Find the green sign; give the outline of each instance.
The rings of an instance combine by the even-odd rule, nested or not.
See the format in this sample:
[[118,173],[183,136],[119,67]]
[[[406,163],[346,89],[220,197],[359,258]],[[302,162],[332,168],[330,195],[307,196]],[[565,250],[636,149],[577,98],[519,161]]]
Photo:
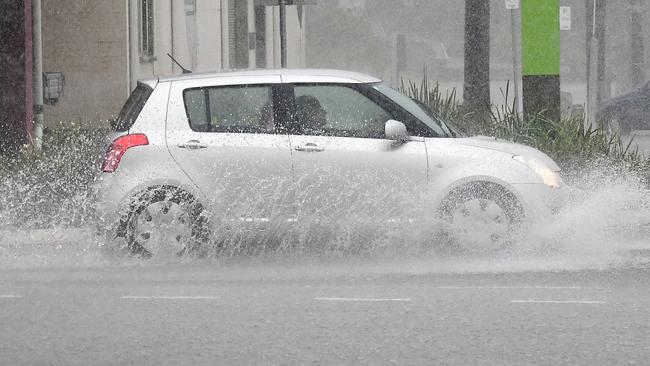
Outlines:
[[560,43],[559,0],[521,0],[521,31],[522,53],[522,73],[524,76],[543,75],[560,75]]

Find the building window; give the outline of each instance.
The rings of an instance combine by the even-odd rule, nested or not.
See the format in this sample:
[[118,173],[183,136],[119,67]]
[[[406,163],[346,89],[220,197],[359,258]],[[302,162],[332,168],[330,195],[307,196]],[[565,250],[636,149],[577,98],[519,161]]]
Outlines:
[[196,0],[186,0],[184,1],[185,5],[185,12],[187,16],[190,16],[195,14],[196,10]]
[[151,62],[155,60],[154,53],[154,11],[153,0],[140,0],[140,58],[141,62]]

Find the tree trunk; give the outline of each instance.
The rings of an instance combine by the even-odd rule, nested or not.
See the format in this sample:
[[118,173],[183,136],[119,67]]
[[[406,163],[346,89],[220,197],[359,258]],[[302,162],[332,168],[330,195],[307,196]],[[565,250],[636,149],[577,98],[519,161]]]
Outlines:
[[483,0],[465,0],[465,24],[464,47],[464,110],[472,114],[472,118],[478,122],[485,123],[489,122],[491,105],[490,94],[490,64],[489,59],[490,37],[489,33],[490,23],[490,10],[489,1]]

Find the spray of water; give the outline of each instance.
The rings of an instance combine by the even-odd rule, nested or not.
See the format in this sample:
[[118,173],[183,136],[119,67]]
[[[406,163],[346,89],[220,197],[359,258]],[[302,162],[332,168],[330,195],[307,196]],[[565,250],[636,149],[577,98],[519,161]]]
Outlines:
[[[175,261],[207,263],[250,260],[293,265],[316,262],[326,266],[355,263],[345,271],[405,273],[506,271],[603,269],[620,266],[645,265],[647,257],[638,254],[650,248],[650,194],[643,182],[632,174],[614,172],[605,165],[595,165],[588,170],[573,174],[568,180],[572,183],[569,203],[553,217],[531,219],[509,248],[495,253],[456,253],[446,250],[447,242],[440,237],[438,224],[431,216],[430,225],[424,225],[409,218],[426,216],[421,206],[402,198],[404,206],[381,212],[382,205],[369,200],[365,205],[345,207],[345,215],[324,217],[318,212],[304,212],[298,222],[285,222],[262,231],[250,229],[250,222],[231,220],[226,231],[218,228],[218,249],[210,251],[207,258],[182,258]],[[94,235],[93,199],[89,182],[77,182],[72,190],[69,174],[48,174],[47,161],[42,160],[13,174],[3,174],[0,199],[0,268],[59,266],[143,265],[166,263],[119,256],[105,249],[121,243],[109,243]],[[336,205],[342,205],[351,198],[343,197]],[[371,218],[367,212],[375,212]]]

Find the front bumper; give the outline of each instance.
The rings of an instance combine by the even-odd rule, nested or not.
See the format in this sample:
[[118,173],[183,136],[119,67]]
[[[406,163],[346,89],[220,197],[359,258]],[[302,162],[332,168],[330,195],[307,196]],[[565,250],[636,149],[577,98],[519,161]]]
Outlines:
[[519,200],[523,204],[527,217],[540,218],[553,216],[559,212],[559,210],[566,206],[568,199],[569,186],[563,185],[558,188],[550,187],[544,184],[513,184],[513,188],[516,190]]

